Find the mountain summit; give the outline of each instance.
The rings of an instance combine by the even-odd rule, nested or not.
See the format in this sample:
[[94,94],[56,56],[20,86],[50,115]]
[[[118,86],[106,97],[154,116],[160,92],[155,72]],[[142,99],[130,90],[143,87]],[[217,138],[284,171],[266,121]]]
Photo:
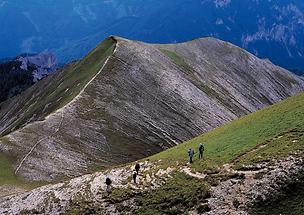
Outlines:
[[253,55],[229,43],[212,38],[203,38],[180,44],[158,45],[129,40],[112,36],[105,40],[80,61],[72,63],[65,68],[50,75],[20,95],[0,104],[0,151],[10,157],[16,174],[30,180],[45,180],[50,181],[67,176],[75,176],[99,168],[132,161],[166,149],[249,113],[275,103],[304,90],[304,80],[286,70],[274,65],[269,61],[259,59]]

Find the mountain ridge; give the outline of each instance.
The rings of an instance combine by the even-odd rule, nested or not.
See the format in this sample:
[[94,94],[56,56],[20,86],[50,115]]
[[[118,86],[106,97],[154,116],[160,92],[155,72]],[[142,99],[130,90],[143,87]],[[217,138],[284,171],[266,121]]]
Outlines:
[[[17,175],[30,180],[44,180],[51,181],[67,176],[72,177],[99,168],[124,163],[144,157],[175,145],[246,114],[281,100],[304,89],[304,81],[286,70],[259,59],[235,46],[219,40],[208,38],[181,44],[169,45],[156,45],[114,37],[109,37],[81,61],[76,62],[65,69],[46,78],[20,96],[1,105],[1,133],[6,135],[1,137],[0,150],[13,157],[13,165]],[[16,116],[14,109],[17,101],[22,108]],[[47,89],[45,94],[38,93],[41,86]]]

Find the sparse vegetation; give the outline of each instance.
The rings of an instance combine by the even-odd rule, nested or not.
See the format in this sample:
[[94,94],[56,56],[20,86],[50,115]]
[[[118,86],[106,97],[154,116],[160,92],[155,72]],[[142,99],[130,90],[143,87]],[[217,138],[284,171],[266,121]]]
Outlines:
[[236,173],[220,173],[222,174],[218,173],[220,174],[212,174],[207,176],[205,180],[206,180],[206,182],[210,184],[212,186],[217,186],[220,182],[228,180],[234,178],[240,179],[244,179],[244,175]]
[[129,187],[128,189],[122,188],[116,188],[107,196],[106,200],[110,202],[116,204],[116,203],[120,203],[131,198],[131,197],[135,195],[134,194]]
[[18,181],[14,173],[13,166],[12,168],[11,163],[8,157],[4,154],[0,153],[0,170],[1,168],[0,175],[0,185],[3,184],[14,184],[18,183]]
[[141,207],[133,212],[133,214],[149,215],[160,214],[182,214],[187,212],[188,210],[197,206],[199,202],[210,196],[208,189],[208,184],[196,178],[187,175],[182,173],[175,173],[172,179],[167,180],[166,184],[158,188],[152,192],[144,192],[135,198],[136,204]]
[[93,214],[97,215],[101,215],[105,214],[103,208],[99,205],[98,205],[93,202],[82,199],[83,200],[76,201],[78,200],[72,201],[70,202],[70,206],[65,213],[62,214],[66,215],[89,215]]
[[[184,59],[175,52],[165,49],[160,49],[164,55],[168,57],[186,74],[193,84],[201,90],[206,94],[219,102],[224,106],[231,110],[238,110],[235,112],[239,115],[241,115],[242,114],[236,112],[240,109],[236,107],[235,104],[227,102],[225,98],[216,91],[206,84],[205,85],[202,81],[198,80],[195,74],[195,70],[194,70],[186,63]],[[227,94],[228,96],[229,92],[224,88],[222,86],[220,91],[228,93]],[[244,114],[246,113],[241,113]]]
[[[22,93],[20,99],[16,105],[16,111],[22,110],[27,104],[32,106],[29,110],[25,111],[10,126],[13,130],[21,127],[31,118],[31,120],[40,119],[66,104],[74,98],[81,90],[90,79],[100,70],[106,59],[113,51],[115,47],[115,41],[111,38],[109,38],[95,48],[92,52],[81,61],[73,63],[66,67],[64,72],[57,72],[42,80],[30,89]],[[19,181],[14,174],[13,168],[11,165],[11,160],[12,158],[0,153],[0,166],[1,170],[0,175],[0,184],[14,184],[19,183]],[[34,96],[30,96],[31,102],[21,100],[26,97],[22,94],[31,94],[34,88],[45,88],[38,90],[39,95]],[[0,144],[9,144],[8,138],[4,136],[0,140]],[[49,79],[55,79],[50,86],[48,82]],[[2,103],[0,108],[4,108],[7,103]],[[8,129],[3,135],[12,131]],[[12,114],[17,114],[17,112],[12,112]],[[35,101],[31,100],[35,97]]]
[[260,201],[255,204],[250,214],[255,215],[266,215],[270,214],[277,215],[283,214],[296,215],[302,215],[304,210],[304,172],[298,176],[290,179],[290,183],[286,184],[284,190],[279,194],[271,195],[264,201]]
[[190,74],[192,73],[192,69],[184,60],[184,59],[175,52],[165,49],[160,49],[163,53],[164,54],[172,60],[177,66],[181,67],[181,69],[185,72],[187,73],[185,74]]

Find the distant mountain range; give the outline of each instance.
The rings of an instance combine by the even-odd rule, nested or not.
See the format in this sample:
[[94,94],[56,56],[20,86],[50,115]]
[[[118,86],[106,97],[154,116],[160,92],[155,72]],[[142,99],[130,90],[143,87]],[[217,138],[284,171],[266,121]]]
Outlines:
[[154,43],[172,43],[185,41],[204,36],[211,36],[231,42],[246,49],[260,58],[268,58],[274,63],[299,73],[304,72],[304,2],[300,0],[186,0],[165,1],[161,0],[89,0],[45,0],[41,1],[29,0],[0,0],[0,45],[1,49],[0,58],[12,57],[24,52],[31,53],[38,53],[44,51],[55,52],[60,62],[66,62],[81,57],[109,35],[119,35],[127,38]]

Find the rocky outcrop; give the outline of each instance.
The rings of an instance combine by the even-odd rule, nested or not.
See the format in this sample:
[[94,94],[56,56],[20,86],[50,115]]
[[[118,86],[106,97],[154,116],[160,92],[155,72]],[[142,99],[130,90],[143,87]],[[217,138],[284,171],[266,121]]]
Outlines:
[[[205,181],[205,178],[190,172],[185,172],[183,168],[169,167],[166,169],[157,168],[158,163],[152,163],[147,161],[141,164],[142,169],[138,180],[138,184],[134,184],[130,178],[133,166],[130,165],[101,172],[86,175],[61,183],[40,187],[29,192],[0,198],[0,214],[50,214],[54,215],[66,213],[69,214],[73,211],[86,214],[132,214],[137,210],[143,206],[138,204],[133,199],[141,196],[146,192],[152,192],[165,184],[168,179],[177,172],[183,172],[201,181]],[[217,214],[221,215],[232,214],[238,214],[247,215],[254,204],[259,201],[267,199],[272,195],[279,194],[281,191],[292,179],[297,181],[297,174],[303,172],[303,158],[291,156],[285,159],[280,160],[271,166],[268,166],[256,171],[238,171],[230,170],[242,177],[237,177],[220,182],[217,186],[211,187],[211,196],[207,196],[191,208],[187,208],[190,214],[194,215],[201,214]],[[119,204],[109,201],[109,195],[105,183],[107,176],[113,181],[110,191],[121,190],[120,196],[116,197],[121,199]],[[125,209],[118,206],[125,205]],[[205,212],[202,208],[208,209]]]
[[[249,214],[249,210],[258,202],[271,198],[271,195],[279,195],[282,189],[292,182],[290,179],[297,180],[298,174],[303,173],[303,158],[290,157],[278,162],[274,166],[260,167],[259,169],[251,171],[234,171],[244,176],[236,179],[231,179],[221,183],[217,186],[211,189],[211,198],[207,200],[211,211],[207,213],[205,213],[210,215],[215,214],[223,215],[228,214]],[[193,214],[197,214],[194,211]]]
[[32,55],[24,55],[17,57],[17,61],[21,62],[21,64],[20,68],[27,71],[30,66],[34,67],[34,69],[32,73],[33,77],[33,82],[36,82],[40,80],[48,75],[52,72],[55,71],[58,66],[56,56],[50,53],[38,53],[40,54]]
[[56,59],[55,55],[44,53],[33,55],[26,55],[26,54],[19,56],[12,60],[6,60],[0,63],[0,87],[1,85],[0,94],[0,102],[17,95],[24,91],[38,81],[55,71],[58,65]]
[[[14,157],[15,174],[31,180],[52,180],[67,176],[75,176],[94,169],[132,161],[173,146],[241,116],[277,102],[304,89],[304,81],[297,76],[264,60],[259,59],[245,51],[231,44],[211,38],[200,39],[181,44],[169,45],[152,45],[111,36],[105,43],[110,44],[99,46],[83,60],[71,65],[61,72],[48,77],[20,96],[1,105],[0,120],[1,124],[0,133],[5,136],[1,139],[0,150]],[[41,88],[45,88],[46,94],[40,93]]]

